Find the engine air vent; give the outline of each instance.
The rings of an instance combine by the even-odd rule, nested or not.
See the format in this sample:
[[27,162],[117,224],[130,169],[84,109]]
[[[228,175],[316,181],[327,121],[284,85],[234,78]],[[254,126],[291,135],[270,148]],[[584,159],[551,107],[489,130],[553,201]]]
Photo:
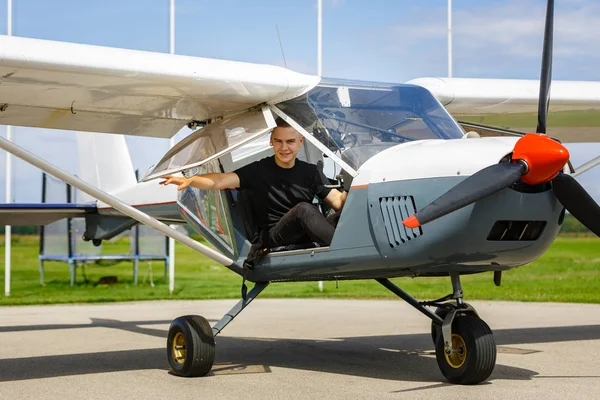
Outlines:
[[545,221],[497,221],[492,228],[486,240],[493,241],[532,241],[537,240],[542,233],[546,223]]
[[382,197],[379,199],[380,207],[389,244],[393,248],[416,238],[422,235],[422,228],[420,227],[413,229],[405,227],[401,221],[416,213],[416,208],[413,196],[394,196],[392,197]]

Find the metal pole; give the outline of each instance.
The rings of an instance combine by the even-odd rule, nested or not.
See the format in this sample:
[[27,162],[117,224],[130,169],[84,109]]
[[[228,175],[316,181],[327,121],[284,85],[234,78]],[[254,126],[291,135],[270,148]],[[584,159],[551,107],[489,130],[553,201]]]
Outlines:
[[452,0],[448,0],[448,8],[447,12],[448,16],[448,68],[448,77],[451,78],[452,76],[452,20]]
[[169,49],[170,54],[174,54],[175,52],[175,0],[170,0],[170,51]]
[[[5,296],[10,296],[11,276],[11,226],[7,225],[5,228]],[[12,158],[11,154],[7,152],[6,157],[6,203],[12,203],[12,198],[11,188],[12,186]],[[12,0],[7,0],[7,35],[12,37]],[[12,141],[11,126],[6,126],[6,137],[8,141]]]
[[[169,264],[169,291],[171,295],[174,291],[174,285],[175,263],[175,242],[173,238],[169,238],[168,244]],[[175,54],[175,0],[170,0],[170,51],[169,49],[170,54]],[[172,148],[175,142],[174,137],[170,138],[170,148]],[[171,228],[175,229],[175,225],[171,225]]]
[[[78,265],[76,261],[73,256],[73,246],[72,221],[71,217],[66,219],[67,229],[67,233],[68,263],[70,271],[70,286],[72,287],[75,285],[77,268]],[[66,187],[67,203],[71,203],[71,187],[67,182]]]
[[[318,28],[317,37],[318,41],[317,46],[317,74],[320,78],[322,75],[322,0],[318,0]],[[318,281],[318,288],[321,293],[324,288],[323,281]]]
[[[44,239],[44,230],[45,226],[41,225],[40,228],[40,232],[39,255],[39,261],[40,283],[42,285],[44,285],[44,250],[45,246]],[[42,197],[41,202],[46,203],[47,176],[47,175],[44,171],[42,177]]]
[[200,253],[225,266],[233,265],[233,261],[222,254],[208,247],[173,229],[147,214],[142,212],[111,195],[66,172],[24,149],[5,139],[0,137],[0,148],[10,152],[25,161],[33,165],[67,183],[87,194],[103,202],[124,214],[174,239]]
[[[6,224],[5,229],[5,296],[10,296],[11,278],[11,226]],[[6,153],[6,203],[12,203],[11,180],[12,173],[11,168],[12,166],[10,153]],[[7,126],[6,129],[7,134],[6,137],[8,141],[12,141],[11,134],[11,126]]]
[[320,78],[322,75],[322,0],[318,0],[318,24],[317,41],[318,39],[317,48],[317,74]]

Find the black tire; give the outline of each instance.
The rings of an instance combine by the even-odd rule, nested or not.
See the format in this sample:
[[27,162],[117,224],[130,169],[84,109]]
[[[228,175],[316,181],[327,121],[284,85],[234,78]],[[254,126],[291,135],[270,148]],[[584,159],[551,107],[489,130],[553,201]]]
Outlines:
[[[434,345],[436,344],[438,334],[441,332],[441,325],[437,325],[432,320],[431,325],[431,334]],[[439,307],[435,309],[435,314],[439,316],[442,320],[444,320],[447,314],[447,309]]]
[[189,315],[177,318],[170,325],[167,342],[167,357],[173,374],[185,377],[197,377],[207,375],[210,371],[214,362],[215,354],[215,343],[213,334],[210,325],[206,319],[200,316],[194,315]]
[[453,346],[457,346],[459,352],[446,356],[443,335],[438,335],[436,342],[436,357],[438,365],[442,373],[451,383],[468,385],[480,383],[490,376],[495,366],[496,360],[496,346],[492,331],[484,321],[474,315],[456,316],[453,322],[452,329]]

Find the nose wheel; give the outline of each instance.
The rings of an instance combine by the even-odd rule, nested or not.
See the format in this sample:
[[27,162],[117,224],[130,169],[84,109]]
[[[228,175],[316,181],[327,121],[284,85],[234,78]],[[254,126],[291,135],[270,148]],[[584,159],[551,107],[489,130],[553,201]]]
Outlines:
[[449,382],[457,384],[477,384],[487,379],[493,371],[496,360],[496,346],[492,331],[484,321],[473,315],[463,315],[455,318],[452,324],[451,346],[447,346],[443,334],[438,334],[436,340],[436,359],[441,372]]
[[[463,301],[463,295],[459,273],[450,273],[453,289],[453,293],[437,300],[420,302],[398,287],[388,279],[376,279],[379,283],[414,307],[432,320],[431,335],[435,344],[436,359],[441,372],[449,382],[457,384],[476,384],[486,380],[491,374],[495,366],[496,358],[496,346],[492,331],[489,327],[478,315],[474,308]],[[444,303],[449,299],[456,300],[456,304]],[[427,308],[432,306],[437,306],[435,313]]]

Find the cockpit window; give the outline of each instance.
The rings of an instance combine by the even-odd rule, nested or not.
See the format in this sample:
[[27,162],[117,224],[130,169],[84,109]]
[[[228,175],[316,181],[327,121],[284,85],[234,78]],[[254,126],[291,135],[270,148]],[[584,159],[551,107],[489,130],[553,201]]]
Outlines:
[[281,109],[332,150],[339,153],[346,162],[357,169],[372,156],[387,148],[410,141],[428,139],[448,139],[459,138],[463,135],[461,129],[440,104],[427,90],[418,86],[407,85],[385,86],[361,86],[332,83],[325,83],[316,87],[301,97],[278,104]]

